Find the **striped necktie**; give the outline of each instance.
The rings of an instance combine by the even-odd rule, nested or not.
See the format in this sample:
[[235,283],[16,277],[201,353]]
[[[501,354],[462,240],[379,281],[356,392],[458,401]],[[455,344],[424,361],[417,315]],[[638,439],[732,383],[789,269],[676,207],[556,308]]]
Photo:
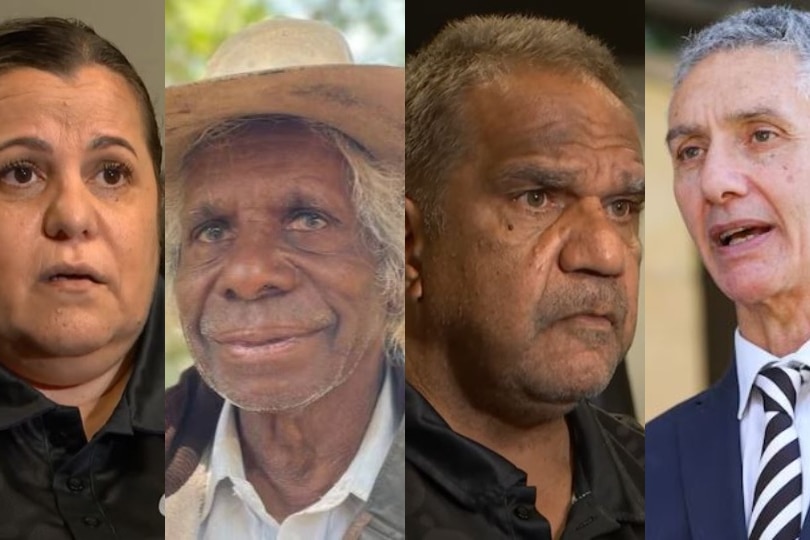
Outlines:
[[799,368],[784,364],[766,366],[758,375],[755,382],[762,395],[766,421],[765,433],[753,500],[753,509],[749,526],[749,539],[754,540],[795,540],[799,538],[801,524],[802,476],[798,436],[794,423],[794,410],[802,378]]

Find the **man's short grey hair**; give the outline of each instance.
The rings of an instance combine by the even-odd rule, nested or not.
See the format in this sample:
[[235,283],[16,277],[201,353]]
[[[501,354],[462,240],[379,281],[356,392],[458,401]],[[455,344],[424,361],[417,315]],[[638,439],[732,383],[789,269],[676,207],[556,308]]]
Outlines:
[[810,96],[810,13],[782,6],[763,8],[752,8],[733,15],[714,24],[687,38],[687,43],[681,51],[675,77],[675,88],[681,83],[693,67],[713,53],[749,47],[759,47],[777,50],[787,50],[796,53],[800,62],[800,87],[804,96]]
[[438,34],[433,41],[406,61],[406,194],[419,205],[428,230],[440,230],[442,217],[439,207],[445,177],[466,153],[470,144],[464,110],[466,94],[474,87],[493,81],[515,69],[526,67],[574,73],[591,77],[599,81],[630,107],[630,95],[614,57],[605,45],[568,22],[514,15],[510,16],[474,16],[451,23]]
[[194,180],[184,177],[192,161],[213,144],[226,143],[252,127],[261,124],[276,128],[295,126],[309,131],[335,147],[347,162],[347,176],[353,204],[361,227],[363,243],[373,254],[377,263],[377,283],[387,307],[386,334],[386,350],[389,360],[401,362],[404,352],[404,299],[402,287],[404,280],[404,169],[401,163],[383,163],[373,157],[356,141],[335,128],[299,117],[284,115],[257,115],[226,120],[205,130],[185,154],[179,177],[167,183],[166,203],[167,215],[167,264],[170,277],[174,277],[181,255],[182,228],[180,222],[184,183]]

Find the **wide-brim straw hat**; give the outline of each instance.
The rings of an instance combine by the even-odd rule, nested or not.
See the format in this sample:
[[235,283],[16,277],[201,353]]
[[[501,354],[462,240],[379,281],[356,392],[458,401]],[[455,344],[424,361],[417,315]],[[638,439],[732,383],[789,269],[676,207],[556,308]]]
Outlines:
[[299,116],[334,127],[352,138],[379,160],[401,164],[404,160],[404,68],[390,66],[354,64],[350,50],[343,36],[330,25],[318,21],[291,19],[270,19],[247,27],[222,43],[209,61],[204,78],[197,82],[166,88],[165,144],[166,148],[165,170],[169,181],[177,177],[183,158],[189,149],[205,130],[228,119],[263,114],[279,114]]

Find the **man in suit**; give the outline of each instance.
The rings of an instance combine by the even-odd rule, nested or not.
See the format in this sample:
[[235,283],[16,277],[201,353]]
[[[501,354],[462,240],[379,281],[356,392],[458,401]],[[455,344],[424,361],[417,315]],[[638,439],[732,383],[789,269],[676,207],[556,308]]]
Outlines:
[[739,326],[735,334],[735,357],[727,374],[717,385],[667,412],[647,425],[647,499],[648,537],[656,539],[795,538],[810,539],[807,515],[810,498],[810,246],[810,14],[782,7],[749,10],[727,18],[693,37],[682,52],[669,113],[667,143],[675,171],[674,191],[683,218],[705,265],[720,289],[734,302]]

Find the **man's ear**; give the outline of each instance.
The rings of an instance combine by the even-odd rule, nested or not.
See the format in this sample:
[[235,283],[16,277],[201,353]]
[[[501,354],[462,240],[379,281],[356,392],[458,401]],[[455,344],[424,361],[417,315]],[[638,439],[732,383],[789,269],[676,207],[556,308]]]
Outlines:
[[424,245],[424,227],[421,212],[411,199],[406,196],[405,203],[406,238],[405,243],[405,288],[406,304],[409,300],[420,301],[422,294],[421,271],[422,263],[421,259]]

